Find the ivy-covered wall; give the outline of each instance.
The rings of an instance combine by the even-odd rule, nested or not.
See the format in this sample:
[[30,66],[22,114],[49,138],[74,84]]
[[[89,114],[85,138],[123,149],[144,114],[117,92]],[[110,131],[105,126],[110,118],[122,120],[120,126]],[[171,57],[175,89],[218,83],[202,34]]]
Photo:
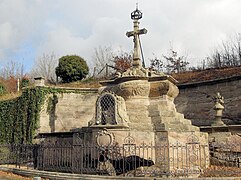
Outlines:
[[39,126],[39,120],[41,108],[45,98],[45,95],[49,92],[45,89],[39,88],[28,88],[23,90],[22,95],[14,99],[4,101],[0,101],[0,143],[31,143],[35,133],[35,131]]
[[[70,130],[72,127],[76,128],[80,128],[82,124],[86,124],[94,114],[94,103],[96,98],[97,90],[85,89],[52,88],[48,87],[35,87],[33,88],[27,88],[23,89],[22,95],[14,99],[4,101],[0,101],[0,143],[32,143],[33,139],[37,132],[56,132],[65,130],[66,131]],[[90,115],[86,116],[86,111]]]

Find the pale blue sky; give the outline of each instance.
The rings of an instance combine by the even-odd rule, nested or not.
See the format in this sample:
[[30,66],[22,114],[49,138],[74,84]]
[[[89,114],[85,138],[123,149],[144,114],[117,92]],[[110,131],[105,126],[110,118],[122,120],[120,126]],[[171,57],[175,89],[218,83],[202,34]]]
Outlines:
[[[121,48],[129,52],[132,48],[132,41],[125,36],[126,31],[132,30],[132,22],[130,18],[130,14],[135,8],[136,0],[0,0],[0,65],[3,66],[11,60],[23,63],[25,67],[25,71],[30,71],[34,61],[44,53],[46,54],[54,52],[58,57],[69,54],[76,54],[85,58],[89,65],[93,65],[93,50],[99,46],[112,46],[114,50]],[[157,57],[167,53],[170,48],[170,41],[176,51],[183,55],[187,54],[192,64],[196,64],[210,53],[210,49],[232,34],[241,32],[241,15],[240,10],[241,4],[241,0],[138,0],[139,4],[139,8],[143,13],[143,17],[140,26],[147,29],[149,32],[141,37],[144,51],[145,59],[153,58],[153,52]]]

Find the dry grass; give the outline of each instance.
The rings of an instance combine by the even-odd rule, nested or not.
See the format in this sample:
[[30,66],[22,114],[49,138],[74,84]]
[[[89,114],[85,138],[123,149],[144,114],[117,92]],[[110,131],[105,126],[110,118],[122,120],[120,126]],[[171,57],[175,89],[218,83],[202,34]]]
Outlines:
[[31,180],[34,178],[20,176],[12,173],[0,171],[0,179],[9,180]]
[[230,68],[226,68],[214,69],[210,69],[199,71],[195,71],[176,73],[172,74],[173,77],[180,83],[184,83],[197,82],[210,80],[219,79],[230,77],[234,76],[241,75],[241,67],[234,67]]
[[[239,67],[226,68],[214,69],[210,69],[199,71],[192,71],[177,73],[171,74],[180,84],[183,83],[199,82],[204,81],[219,79],[230,77],[234,76],[241,75],[241,66]],[[47,86],[58,87],[80,88],[97,88],[101,87],[101,86],[99,82],[100,81],[104,79],[92,79],[91,78],[84,80],[70,83],[56,84],[58,85],[47,84]],[[21,95],[21,93],[10,93],[0,97],[0,101],[2,100],[6,100],[15,98]]]
[[[66,83],[60,84],[55,85],[55,87],[63,87],[78,88],[98,88],[102,86],[100,85],[98,80],[89,80],[87,81],[79,81],[70,83]],[[50,86],[54,86],[52,85],[47,85]]]
[[3,101],[13,99],[18,97],[21,96],[21,92],[17,93],[10,93],[0,96],[0,101]]
[[241,169],[237,167],[232,167],[216,166],[212,166],[204,170],[204,173],[200,176],[203,177],[241,177]]

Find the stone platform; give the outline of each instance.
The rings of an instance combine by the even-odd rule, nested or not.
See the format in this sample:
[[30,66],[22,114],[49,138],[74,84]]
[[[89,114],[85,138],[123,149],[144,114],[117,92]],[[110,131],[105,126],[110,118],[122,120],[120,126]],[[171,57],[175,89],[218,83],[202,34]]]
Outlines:
[[[149,152],[139,154],[141,158],[150,159],[165,171],[171,171],[177,168],[183,169],[188,168],[205,168],[209,166],[208,157],[202,158],[196,156],[203,157],[208,154],[208,134],[200,131],[198,127],[192,125],[190,120],[184,118],[183,114],[177,112],[175,107],[174,100],[179,92],[174,80],[169,76],[163,76],[159,77],[126,77],[110,81],[102,82],[104,86],[99,89],[99,97],[96,104],[96,114],[94,119],[89,123],[89,127],[84,127],[79,133],[81,134],[80,143],[87,144],[95,144],[98,146],[110,146],[117,145],[121,148],[131,144],[141,148],[144,145],[151,147]],[[131,154],[129,151],[129,155],[136,155],[136,151]],[[192,161],[189,160],[192,156]],[[172,163],[170,166],[170,159]]]
[[226,143],[235,136],[240,137],[240,142],[241,142],[241,138],[240,136],[241,134],[241,125],[224,125],[220,126],[201,126],[200,129],[203,132],[205,132],[209,134],[209,142]]

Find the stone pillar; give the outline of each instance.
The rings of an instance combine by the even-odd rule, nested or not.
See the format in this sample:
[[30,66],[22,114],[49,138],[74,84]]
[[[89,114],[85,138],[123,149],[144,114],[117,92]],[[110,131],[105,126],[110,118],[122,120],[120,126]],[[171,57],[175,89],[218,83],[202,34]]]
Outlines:
[[219,92],[218,92],[215,98],[215,105],[213,109],[217,112],[216,113],[214,121],[211,125],[212,126],[221,126],[225,125],[223,121],[222,120],[222,113],[224,109],[223,103],[224,105],[224,99],[220,94]]
[[35,82],[34,83],[36,87],[41,86],[39,87],[45,86],[45,81],[44,77],[38,77],[34,78]]

